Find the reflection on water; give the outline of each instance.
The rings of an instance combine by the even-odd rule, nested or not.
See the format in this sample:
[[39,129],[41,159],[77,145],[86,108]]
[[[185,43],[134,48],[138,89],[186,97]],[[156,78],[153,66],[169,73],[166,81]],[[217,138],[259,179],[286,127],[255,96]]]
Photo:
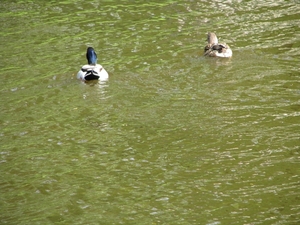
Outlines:
[[107,96],[107,90],[106,90],[108,87],[109,86],[108,81],[92,80],[94,81],[82,82],[81,83],[83,87],[83,88],[87,91],[83,93],[83,99],[87,99],[89,95],[91,95],[98,99],[103,99],[110,98],[110,96]]
[[[294,1],[176,1],[129,2],[112,0],[100,2],[66,1],[62,3],[52,2],[1,1],[0,6],[2,28],[0,37],[1,53],[0,83],[1,101],[0,133],[1,191],[3,205],[0,210],[0,224],[41,224],[58,223],[83,224],[128,224],[296,224],[300,221],[299,208],[299,108],[298,49],[299,5]],[[87,46],[93,46],[97,51],[99,63],[110,73],[110,81],[82,83],[76,79],[76,74],[82,63]],[[203,48],[208,30],[214,32],[233,49],[233,59],[203,58]]]

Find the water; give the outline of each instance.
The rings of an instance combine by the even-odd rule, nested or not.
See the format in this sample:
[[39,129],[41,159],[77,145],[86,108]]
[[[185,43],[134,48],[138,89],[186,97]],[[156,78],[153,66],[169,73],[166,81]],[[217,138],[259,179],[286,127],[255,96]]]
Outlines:
[[[296,224],[300,223],[299,174],[300,89],[299,74],[299,3],[295,1],[151,1],[112,1],[64,1],[59,3],[52,1],[1,1],[0,5],[1,91],[0,109],[1,197],[0,218],[1,224],[248,224]],[[100,62],[111,75],[107,83],[92,82],[84,85],[74,77],[82,64],[86,64],[85,53],[87,46],[93,46],[97,52]],[[233,59],[223,60],[202,57],[207,31],[213,31],[233,49]]]

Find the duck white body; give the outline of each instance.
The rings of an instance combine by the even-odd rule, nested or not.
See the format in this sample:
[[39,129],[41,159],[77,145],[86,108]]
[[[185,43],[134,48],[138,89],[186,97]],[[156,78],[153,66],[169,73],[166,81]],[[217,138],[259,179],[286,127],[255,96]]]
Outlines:
[[108,74],[106,70],[99,64],[97,64],[97,55],[95,51],[92,47],[88,47],[87,50],[86,57],[88,61],[88,64],[83,66],[82,67],[77,74],[77,78],[83,81],[95,80],[99,80],[104,81],[108,80],[109,75]]
[[99,64],[93,65],[88,65],[89,64],[82,66],[82,67],[77,74],[77,79],[84,80],[82,81],[93,80],[97,80],[104,81],[108,80],[109,76],[106,70]]

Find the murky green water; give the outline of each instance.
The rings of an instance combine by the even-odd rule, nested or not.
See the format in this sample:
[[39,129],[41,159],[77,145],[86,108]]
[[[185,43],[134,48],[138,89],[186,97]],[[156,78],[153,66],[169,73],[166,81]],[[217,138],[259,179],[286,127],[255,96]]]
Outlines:
[[[299,1],[194,1],[188,0],[170,1],[60,1],[11,1],[5,0],[0,2],[0,66],[0,91],[1,95],[0,106],[0,170],[1,174],[0,199],[0,224],[203,224],[207,225],[248,224],[299,224],[300,220],[300,118],[299,27]],[[81,65],[86,64],[85,51],[87,46],[93,46],[98,53],[99,61],[111,75],[108,82],[83,84],[74,78]],[[221,60],[202,57],[207,31],[215,31],[220,39],[228,43],[233,50],[233,59]]]

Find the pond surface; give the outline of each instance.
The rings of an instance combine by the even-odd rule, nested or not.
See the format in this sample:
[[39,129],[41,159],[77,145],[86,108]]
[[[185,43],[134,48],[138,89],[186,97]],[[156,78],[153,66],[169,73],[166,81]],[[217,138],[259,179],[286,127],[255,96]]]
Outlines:
[[[123,1],[119,0],[93,1],[20,1],[2,0],[0,4],[0,55],[0,94],[0,149],[1,195],[0,224],[203,224],[208,225],[247,224],[300,224],[300,75],[299,71],[300,23],[298,1],[221,0],[212,2],[187,0],[167,1]],[[93,46],[98,54],[98,60],[110,74],[110,81],[83,83],[77,80],[75,76],[80,67],[86,63],[85,54],[87,46]],[[229,44],[233,51],[233,57],[228,60],[203,57],[203,49],[206,43],[206,34],[210,31],[216,32],[220,40]]]

